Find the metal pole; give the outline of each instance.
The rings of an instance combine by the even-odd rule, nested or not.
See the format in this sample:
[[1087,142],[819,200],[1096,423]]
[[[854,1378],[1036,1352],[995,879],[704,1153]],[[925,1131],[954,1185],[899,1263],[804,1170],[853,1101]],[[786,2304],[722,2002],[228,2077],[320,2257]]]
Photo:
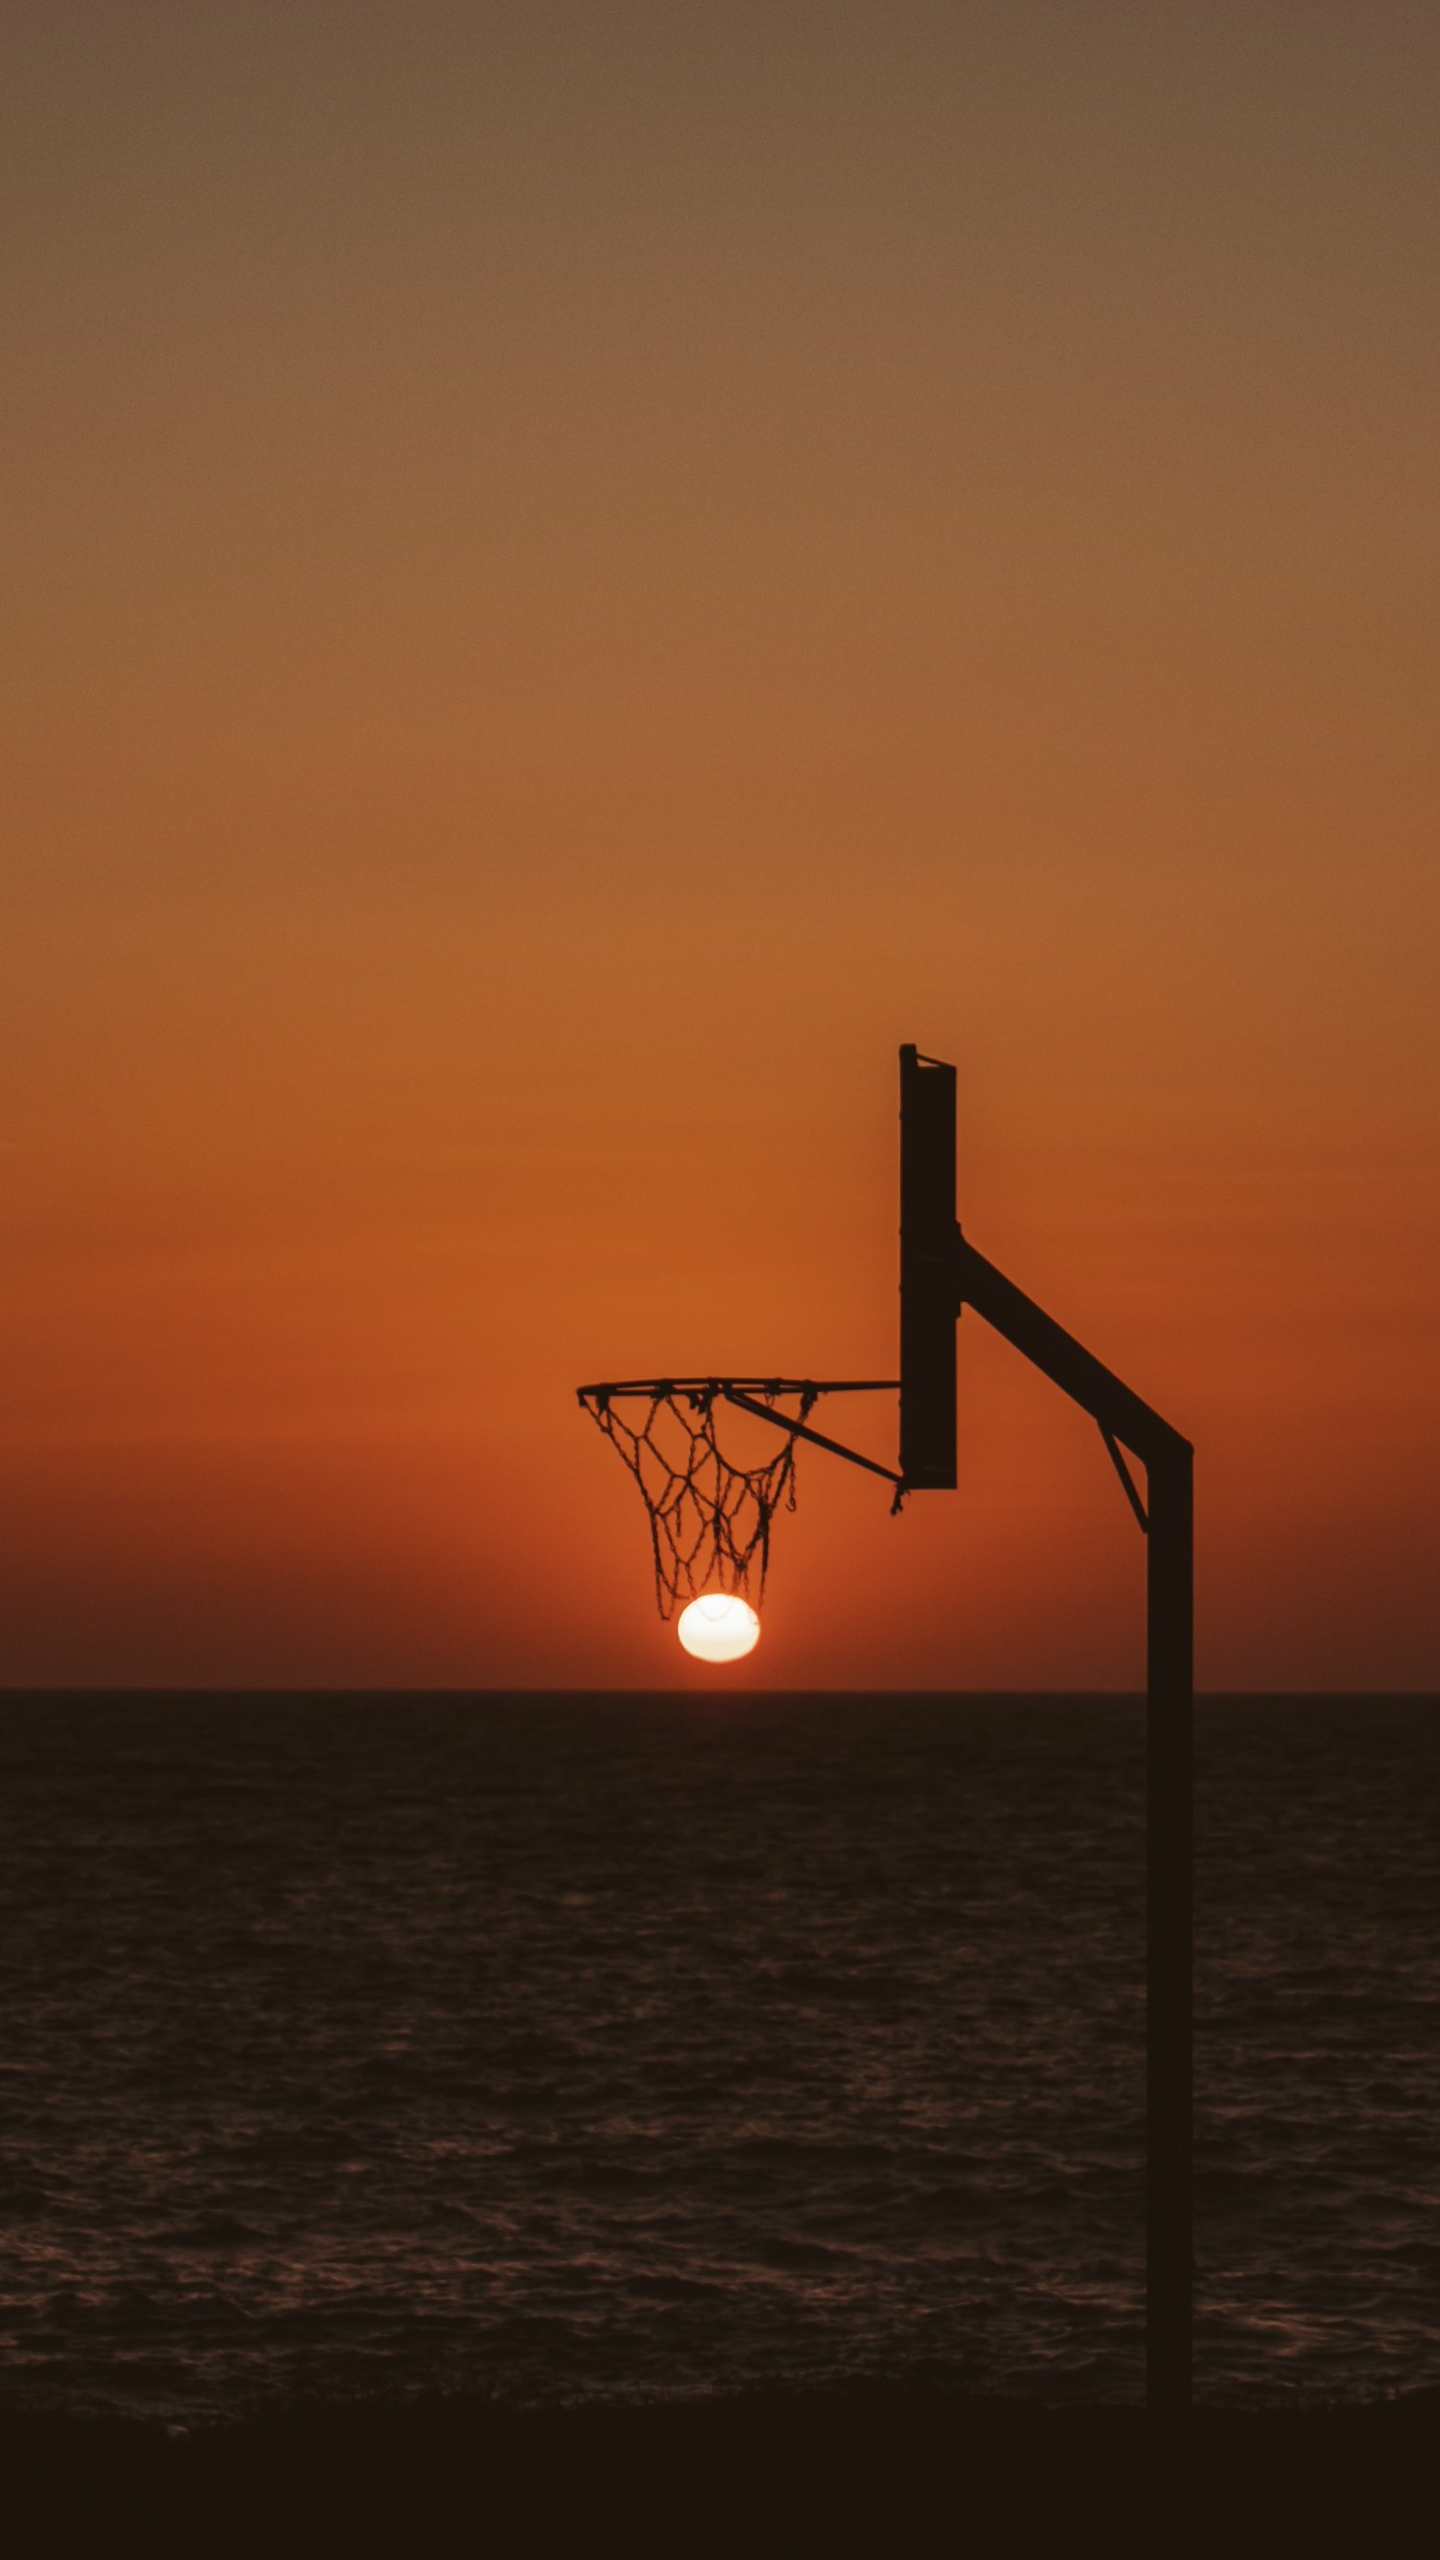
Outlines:
[[1146,2401],[1156,2418],[1181,2419],[1190,2407],[1192,2367],[1192,1951],[1193,1449],[1185,1439],[957,1233],[957,1294],[1147,1467],[1147,1608]]
[[1153,2416],[1172,2421],[1187,2413],[1191,2402],[1193,2257],[1192,2219],[1193,1705],[1193,1452],[1178,1436],[1149,1456],[1147,1567],[1147,1936],[1146,2399]]

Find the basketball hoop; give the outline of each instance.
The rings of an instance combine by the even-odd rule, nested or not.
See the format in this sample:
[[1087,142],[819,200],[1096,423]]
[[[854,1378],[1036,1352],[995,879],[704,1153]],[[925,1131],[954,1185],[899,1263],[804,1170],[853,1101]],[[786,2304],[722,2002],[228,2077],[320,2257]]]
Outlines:
[[[894,1390],[895,1382],[696,1377],[592,1384],[578,1389],[578,1400],[619,1453],[639,1487],[649,1519],[657,1605],[662,1621],[693,1599],[715,1592],[738,1595],[759,1612],[769,1562],[771,1525],[778,1510],[794,1511],[796,1442],[803,1438],[889,1479],[901,1494],[898,1474],[810,1428],[809,1416],[822,1395]],[[771,1423],[784,1437],[772,1459],[745,1465],[721,1448],[718,1423],[728,1407]]]
[[[1192,1996],[1193,1447],[1182,1435],[970,1244],[956,1219],[956,1069],[906,1043],[900,1050],[900,1379],[894,1382],[702,1377],[633,1381],[581,1387],[578,1399],[617,1448],[640,1487],[650,1524],[657,1601],[664,1620],[683,1602],[711,1625],[716,1642],[681,1640],[704,1660],[743,1660],[760,1632],[745,1623],[764,1590],[774,1515],[795,1506],[796,1445],[801,1438],[889,1480],[897,1512],[908,1492],[956,1488],[956,1320],[968,1306],[1095,1422],[1147,1543],[1146,2401],[1154,2424],[1189,2417],[1192,2367]],[[820,1396],[899,1389],[899,1472],[815,1431],[809,1418]],[[722,1449],[717,1427],[732,1406],[783,1434],[780,1451],[758,1466],[739,1463]],[[1144,1500],[1127,1464],[1127,1451],[1147,1472]]]

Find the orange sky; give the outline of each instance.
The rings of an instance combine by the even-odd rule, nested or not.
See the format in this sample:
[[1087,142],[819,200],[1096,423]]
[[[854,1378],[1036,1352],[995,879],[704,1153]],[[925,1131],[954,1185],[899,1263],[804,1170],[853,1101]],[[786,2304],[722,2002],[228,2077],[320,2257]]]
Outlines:
[[[960,1066],[961,1210],[972,1237],[1198,1444],[1200,1680],[1212,1686],[1437,1684],[1436,1017],[1437,19],[1428,8],[952,6],[184,6],[24,0],[6,79],[12,522],[6,585],[5,1521],[0,1663],[9,1682],[701,1682],[654,1616],[639,1499],[571,1398],[578,1379],[680,1367],[889,1373],[894,1363],[895,1047],[906,1038]],[[754,1682],[1085,1686],[1140,1678],[1140,1542],[1093,1431],[972,1318],[961,1329],[961,1486],[889,1521],[884,1487],[813,1455],[777,1552]],[[892,1460],[893,1419],[860,1409],[831,1419]]]

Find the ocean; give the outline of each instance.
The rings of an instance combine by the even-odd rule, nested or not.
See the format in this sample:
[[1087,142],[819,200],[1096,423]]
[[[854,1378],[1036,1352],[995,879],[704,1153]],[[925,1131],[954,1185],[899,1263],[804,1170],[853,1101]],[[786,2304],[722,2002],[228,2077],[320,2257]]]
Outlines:
[[[0,1705],[0,2370],[5,2405],[195,2420],[315,2399],[462,2389],[520,2402],[622,2400],[887,2378],[1054,2400],[1134,2401],[1142,2378],[1143,1708],[1129,1697],[772,1695],[15,1696]],[[1415,1698],[1232,1698],[1197,1709],[1197,2391],[1211,2402],[1375,2397],[1440,2380],[1440,1702]]]

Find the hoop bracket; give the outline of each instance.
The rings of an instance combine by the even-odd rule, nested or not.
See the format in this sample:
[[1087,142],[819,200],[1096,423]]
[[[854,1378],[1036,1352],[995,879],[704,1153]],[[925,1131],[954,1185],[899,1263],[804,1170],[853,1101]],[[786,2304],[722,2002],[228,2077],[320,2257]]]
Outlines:
[[[719,1391],[730,1403],[751,1414],[882,1477],[898,1487],[904,1487],[905,1479],[901,1474],[826,1435],[818,1433],[806,1422],[791,1418],[759,1402],[732,1383],[719,1382]],[[843,1390],[822,1388],[816,1392],[834,1392]]]

